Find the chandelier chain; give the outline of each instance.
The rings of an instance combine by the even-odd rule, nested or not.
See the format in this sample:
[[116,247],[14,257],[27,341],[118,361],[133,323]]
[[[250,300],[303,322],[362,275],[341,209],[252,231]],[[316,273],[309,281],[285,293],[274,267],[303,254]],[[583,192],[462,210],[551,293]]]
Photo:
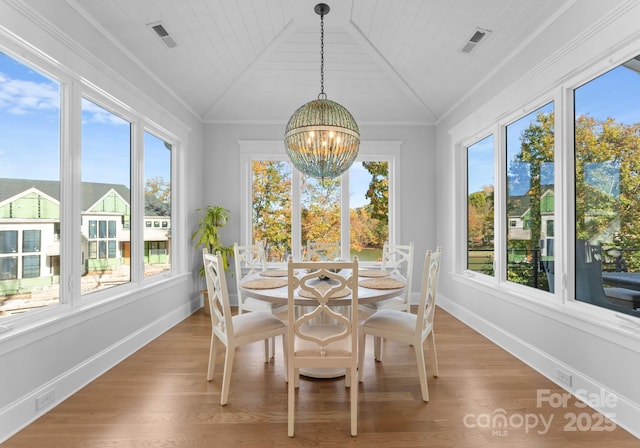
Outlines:
[[321,14],[321,64],[320,68],[321,80],[321,91],[318,97],[326,98],[326,95],[324,91],[324,14]]

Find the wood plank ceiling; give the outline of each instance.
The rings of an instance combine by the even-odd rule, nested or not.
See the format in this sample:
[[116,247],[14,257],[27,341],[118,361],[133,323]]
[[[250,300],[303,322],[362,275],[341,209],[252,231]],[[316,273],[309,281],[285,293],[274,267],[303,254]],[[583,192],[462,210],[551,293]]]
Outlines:
[[[122,0],[97,1],[66,0],[134,60],[165,86],[204,122],[227,123],[276,123],[284,125],[296,108],[317,96],[320,91],[320,17],[313,11],[316,0]],[[329,98],[347,107],[360,124],[435,124],[489,76],[499,70],[533,38],[541,33],[576,0],[326,0],[332,10],[325,18],[325,90]],[[470,54],[460,50],[478,29],[490,31]],[[149,26],[160,23],[177,44],[169,49]]]

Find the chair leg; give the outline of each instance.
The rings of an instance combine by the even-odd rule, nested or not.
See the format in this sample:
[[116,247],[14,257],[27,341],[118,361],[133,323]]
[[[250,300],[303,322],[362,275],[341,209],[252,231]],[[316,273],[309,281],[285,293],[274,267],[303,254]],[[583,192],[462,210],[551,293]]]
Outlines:
[[270,343],[269,339],[265,339],[264,342],[264,362],[267,363],[269,362],[270,354]]
[[350,369],[351,382],[352,386],[351,387],[350,395],[351,405],[351,436],[357,436],[358,412],[358,390],[359,386],[358,381],[358,373],[355,365]]
[[297,376],[291,364],[289,364],[289,370],[288,377],[289,375],[288,390],[288,436],[293,438],[294,434],[294,424],[295,402],[295,394],[296,382]]
[[287,350],[288,343],[286,335],[283,335],[282,338],[283,344],[283,348],[284,368],[285,382],[288,382],[289,375],[288,368],[288,348]]
[[433,368],[433,373],[434,377],[438,377],[439,375],[437,357],[435,341],[435,337],[433,329],[427,338],[429,345],[430,355],[431,361]]
[[216,359],[217,344],[216,342],[217,338],[213,332],[211,337],[209,357],[207,376],[207,381],[211,381],[213,379],[213,375],[215,367]]
[[271,338],[269,354],[269,359],[271,359],[275,358],[275,337],[274,337],[272,338]]
[[227,403],[230,385],[230,381],[231,377],[233,364],[235,353],[235,347],[230,347],[228,346],[226,350],[222,389],[221,396],[221,405],[226,405]]
[[361,382],[363,381],[364,361],[364,355],[366,347],[366,335],[362,327],[360,327],[359,332],[358,355],[358,381]]
[[420,384],[422,395],[423,401],[428,402],[429,400],[427,381],[425,361],[424,354],[424,348],[420,342],[416,342],[414,346],[417,364]]
[[376,361],[382,361],[382,347],[383,343],[381,337],[374,336],[374,356]]

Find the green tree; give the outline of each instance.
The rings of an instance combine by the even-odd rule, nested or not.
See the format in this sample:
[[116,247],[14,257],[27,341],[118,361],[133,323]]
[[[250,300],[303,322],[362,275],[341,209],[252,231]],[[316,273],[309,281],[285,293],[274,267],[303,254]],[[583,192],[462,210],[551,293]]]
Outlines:
[[169,181],[165,181],[162,177],[153,177],[146,180],[144,189],[145,211],[145,215],[150,216],[171,216],[171,185]]
[[253,226],[252,235],[253,241],[266,241],[269,261],[283,261],[286,255],[291,252],[291,176],[289,164],[281,161],[254,161],[252,165],[253,180],[252,185],[252,220]]
[[341,212],[340,202],[341,182],[339,177],[331,179],[326,178],[322,180],[301,174],[301,234],[303,245],[306,241],[327,242],[340,242]]
[[375,235],[376,247],[381,247],[388,238],[389,191],[389,166],[388,162],[362,162],[362,166],[371,174],[371,180],[365,196],[370,202],[368,210],[370,217],[375,220]]

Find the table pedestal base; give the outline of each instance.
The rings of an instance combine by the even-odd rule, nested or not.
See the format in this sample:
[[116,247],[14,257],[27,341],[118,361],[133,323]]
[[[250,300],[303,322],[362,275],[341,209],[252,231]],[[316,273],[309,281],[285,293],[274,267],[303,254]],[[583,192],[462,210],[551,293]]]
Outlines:
[[345,368],[300,368],[300,375],[308,378],[325,379],[339,378],[345,376]]

